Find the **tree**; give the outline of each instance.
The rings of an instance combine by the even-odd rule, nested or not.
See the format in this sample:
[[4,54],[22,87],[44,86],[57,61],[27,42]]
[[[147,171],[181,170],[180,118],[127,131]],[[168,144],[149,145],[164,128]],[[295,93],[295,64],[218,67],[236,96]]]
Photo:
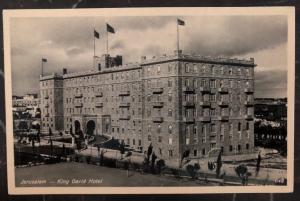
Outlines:
[[197,175],[198,170],[200,170],[200,165],[197,163],[196,163],[193,165],[190,164],[186,166],[186,169],[189,174],[193,180],[194,179],[195,179]]
[[157,158],[156,154],[154,152],[152,153],[151,162],[151,167],[152,173],[155,173],[155,162]]
[[189,157],[190,151],[191,150],[187,150],[183,152],[180,164],[180,168],[182,165],[182,163],[184,159]]
[[247,167],[244,165],[240,165],[236,167],[235,170],[236,173],[241,180],[242,184],[243,185],[247,185],[248,183],[248,177],[252,175],[251,174],[250,171],[249,173]]
[[259,152],[257,160],[256,169],[256,177],[259,173],[261,160],[261,157],[260,152]]
[[150,144],[147,150],[147,157],[149,161],[150,159],[150,155],[152,154],[153,148],[152,144],[150,142]]
[[221,157],[222,151],[220,151],[217,159],[216,175],[216,176],[218,179],[220,175],[220,171],[222,166],[222,158]]
[[33,154],[35,151],[35,142],[33,137],[31,137],[32,147]]
[[165,161],[162,159],[161,159],[157,161],[156,164],[159,175],[160,174],[162,170],[165,166]]
[[63,144],[62,150],[62,154],[65,158],[66,154],[66,151],[65,144]]
[[122,141],[119,148],[121,156],[122,159],[123,157],[124,152],[125,154],[125,145],[124,141]]
[[53,142],[51,138],[50,139],[50,154],[52,157],[53,153]]
[[71,124],[70,129],[70,134],[73,138],[74,136],[72,126]]
[[26,121],[20,121],[19,125],[18,126],[19,129],[22,130],[27,130],[28,128],[28,123],[27,125]]
[[52,136],[52,130],[49,126],[49,136]]

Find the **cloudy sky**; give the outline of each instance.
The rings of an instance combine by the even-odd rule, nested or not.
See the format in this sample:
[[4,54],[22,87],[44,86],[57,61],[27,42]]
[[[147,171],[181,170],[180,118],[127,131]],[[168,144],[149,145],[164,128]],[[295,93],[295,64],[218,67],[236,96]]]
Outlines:
[[[60,72],[66,67],[72,72],[91,69],[93,62],[93,33],[94,25],[101,38],[96,40],[96,55],[100,55],[106,52],[106,37],[105,22],[115,27],[116,34],[109,34],[109,54],[114,55],[118,54],[123,55],[124,63],[140,61],[141,56],[157,56],[163,54],[171,54],[176,48],[176,17],[95,17],[33,18],[13,18],[10,25],[11,37],[12,70],[13,82],[13,94],[22,95],[27,93],[38,92],[38,82],[41,71],[41,57],[49,59],[45,66],[45,73]],[[256,97],[285,97],[287,84],[287,18],[283,16],[217,16],[189,17],[185,16],[180,18],[185,21],[186,26],[180,26],[180,47],[186,53],[194,53],[209,56],[224,56],[248,59],[253,56],[257,65],[255,70],[256,84]]]

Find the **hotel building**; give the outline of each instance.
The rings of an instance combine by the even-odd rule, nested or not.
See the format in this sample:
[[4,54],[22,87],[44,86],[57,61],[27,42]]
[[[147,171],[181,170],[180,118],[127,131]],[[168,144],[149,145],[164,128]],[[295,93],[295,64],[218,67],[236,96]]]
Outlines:
[[187,55],[178,50],[173,55],[149,58],[142,57],[140,62],[122,65],[122,56],[112,57],[106,54],[101,57],[95,57],[93,70],[69,74],[65,68],[62,74],[54,74],[40,77],[40,89],[42,120],[42,128],[46,129],[69,131],[72,127],[74,134],[80,130],[87,135],[110,135],[116,139],[123,140],[126,144],[135,149],[146,150],[150,143],[153,145],[154,151],[158,157],[167,160],[180,160],[184,151],[189,150],[191,159],[209,155],[214,150],[222,150],[224,155],[245,154],[254,152],[254,125],[253,121],[254,109],[254,59],[247,60],[205,57],[196,55]]

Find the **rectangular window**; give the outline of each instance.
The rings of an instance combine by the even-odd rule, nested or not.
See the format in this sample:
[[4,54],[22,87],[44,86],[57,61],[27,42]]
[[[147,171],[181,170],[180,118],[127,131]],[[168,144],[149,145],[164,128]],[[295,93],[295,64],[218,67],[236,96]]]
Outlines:
[[216,80],[210,80],[210,87],[212,88],[216,88]]
[[169,137],[169,142],[168,140],[170,146],[171,144],[172,146],[172,139],[173,138]]

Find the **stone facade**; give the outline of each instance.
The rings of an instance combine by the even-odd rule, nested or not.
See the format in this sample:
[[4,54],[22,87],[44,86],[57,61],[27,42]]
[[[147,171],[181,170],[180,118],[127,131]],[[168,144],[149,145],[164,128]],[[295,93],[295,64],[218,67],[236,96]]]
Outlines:
[[[122,65],[121,57],[112,58],[108,55],[95,58],[93,70],[68,74],[65,70],[63,75],[56,75],[41,77],[40,81],[41,91],[42,126],[47,126],[68,131],[72,127],[74,133],[81,129],[85,134],[104,134],[111,135],[115,138],[122,140],[132,148],[145,151],[151,143],[157,156],[167,160],[180,161],[183,152],[189,150],[190,156],[196,158],[209,155],[222,149],[225,155],[252,153],[254,148],[253,120],[254,60],[240,60],[236,59],[204,57],[195,55],[185,55],[178,51],[172,55],[148,59],[143,56],[140,63]],[[47,103],[52,100],[51,107],[46,108]],[[45,114],[50,114],[47,119]]]

